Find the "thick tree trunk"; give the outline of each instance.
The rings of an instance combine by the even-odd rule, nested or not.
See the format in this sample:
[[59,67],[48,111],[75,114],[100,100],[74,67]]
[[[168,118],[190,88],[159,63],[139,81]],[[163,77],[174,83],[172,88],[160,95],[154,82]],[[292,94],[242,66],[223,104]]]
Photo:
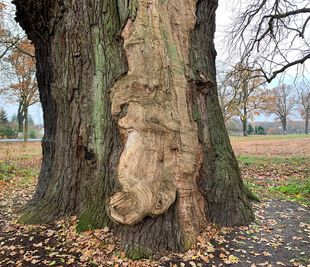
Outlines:
[[286,117],[283,117],[281,120],[282,125],[283,129],[283,135],[286,135],[287,133],[287,121]]
[[192,82],[193,90],[193,119],[197,121],[198,127],[199,141],[203,151],[203,162],[200,169],[197,181],[206,201],[205,210],[208,220],[218,224],[229,226],[245,224],[253,220],[254,216],[246,195],[244,186],[241,177],[239,167],[232,149],[219,104],[217,92],[215,62],[216,52],[214,46],[215,16],[218,0],[202,0],[197,2],[196,11],[197,21],[192,35],[191,44],[191,59],[192,71],[194,78]]
[[28,106],[24,106],[24,113],[23,111],[24,115],[24,142],[27,142],[28,140],[29,131],[28,114]]
[[215,76],[215,53],[213,41],[217,1],[207,0],[196,1],[192,0],[150,1],[145,0],[123,1],[53,1],[15,0],[18,12],[17,19],[35,44],[38,71],[37,76],[44,114],[45,134],[43,142],[43,161],[36,194],[20,220],[27,222],[50,221],[57,217],[78,214],[80,230],[106,225],[112,221],[120,234],[125,250],[134,258],[168,250],[178,251],[189,248],[207,220],[229,226],[244,224],[253,220],[253,214],[248,202],[237,163],[228,138],[218,100]]
[[21,102],[19,104],[17,115],[18,129],[18,133],[22,133],[24,132],[23,123],[24,122],[23,115],[23,106]]
[[243,136],[248,136],[247,125],[247,119],[246,118],[242,118],[241,122],[242,120],[243,132]]
[[119,133],[111,116],[111,106],[108,92],[118,77],[126,72],[126,61],[122,51],[122,41],[120,37],[121,23],[116,4],[109,1],[77,1],[73,3],[69,1],[16,1],[17,9],[17,19],[35,45],[37,65],[37,76],[44,117],[44,124],[45,134],[42,142],[43,152],[43,159],[41,171],[35,196],[25,211],[21,220],[27,222],[50,221],[58,217],[76,214],[80,216],[79,225],[80,229],[105,226],[109,221],[105,208],[105,202],[115,185],[114,173],[122,146]]
[[309,132],[309,121],[310,117],[309,119],[310,115],[309,117],[310,112],[308,111],[305,117],[305,134],[308,134]]

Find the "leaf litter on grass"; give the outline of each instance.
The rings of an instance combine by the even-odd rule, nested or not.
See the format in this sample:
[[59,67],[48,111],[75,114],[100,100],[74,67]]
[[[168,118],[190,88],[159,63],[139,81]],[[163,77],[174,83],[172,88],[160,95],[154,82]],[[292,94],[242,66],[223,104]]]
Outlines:
[[[205,229],[197,239],[197,243],[188,251],[184,253],[168,253],[152,259],[134,261],[127,258],[125,252],[121,250],[118,240],[112,230],[108,228],[80,233],[76,231],[77,218],[73,217],[55,222],[49,225],[21,225],[16,222],[18,209],[30,199],[35,189],[36,179],[40,162],[28,158],[14,162],[17,172],[7,181],[0,181],[0,230],[0,266],[141,266],[231,266],[309,266],[309,256],[310,236],[309,219],[310,215],[309,208],[285,201],[270,199],[270,191],[266,191],[271,185],[281,185],[293,175],[298,178],[304,177],[306,168],[300,166],[293,166],[286,161],[277,160],[267,165],[257,164],[253,158],[242,168],[244,177],[255,187],[259,187],[258,193],[263,195],[263,202],[254,205],[256,216],[256,222],[247,226],[232,228],[223,228],[210,224],[206,225]],[[19,170],[31,165],[30,170],[21,172]]]

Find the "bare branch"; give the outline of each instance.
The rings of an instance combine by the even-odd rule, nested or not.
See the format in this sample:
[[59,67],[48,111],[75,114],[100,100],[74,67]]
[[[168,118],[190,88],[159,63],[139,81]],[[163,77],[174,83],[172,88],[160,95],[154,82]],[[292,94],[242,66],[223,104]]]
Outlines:
[[230,32],[230,48],[236,55],[236,50],[239,54],[241,63],[256,68],[259,66],[266,81],[270,82],[279,74],[284,72],[288,69],[299,64],[304,64],[310,57],[310,50],[308,30],[310,18],[310,3],[305,0],[296,1],[290,0],[258,0],[253,4],[249,4],[236,16],[233,28]]

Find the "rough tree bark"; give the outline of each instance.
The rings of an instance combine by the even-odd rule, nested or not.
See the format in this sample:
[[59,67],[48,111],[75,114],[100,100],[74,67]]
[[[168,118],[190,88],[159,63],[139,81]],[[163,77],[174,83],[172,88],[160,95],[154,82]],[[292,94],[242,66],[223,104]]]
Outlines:
[[22,133],[24,132],[23,123],[24,121],[23,110],[22,106],[23,107],[22,103],[20,101],[17,114],[18,129],[18,133]]
[[28,141],[29,133],[29,127],[28,112],[28,106],[24,106],[24,113],[23,111],[24,115],[24,142],[27,142]]
[[248,136],[248,132],[247,129],[248,131],[247,127],[248,123],[247,125],[247,120],[246,116],[248,115],[246,115],[241,119],[243,130],[243,136]]
[[287,117],[286,116],[282,116],[281,118],[281,122],[283,129],[283,135],[286,135],[287,133]]
[[309,132],[309,122],[310,118],[309,113],[310,115],[310,109],[309,111],[310,107],[307,111],[306,109],[305,124],[305,134],[308,134]]
[[124,247],[131,257],[141,257],[168,250],[179,251],[189,248],[207,221],[229,226],[245,224],[254,219],[240,175],[240,171],[228,138],[218,100],[215,73],[215,62],[216,52],[214,48],[215,14],[218,0],[174,0],[166,1],[156,0],[108,1],[88,0],[64,1],[14,0],[17,7],[17,19],[35,45],[36,51],[38,85],[44,114],[45,135],[42,143],[43,151],[43,161],[36,193],[20,220],[28,223],[50,221],[62,216],[79,215],[79,230],[112,225],[118,228]]

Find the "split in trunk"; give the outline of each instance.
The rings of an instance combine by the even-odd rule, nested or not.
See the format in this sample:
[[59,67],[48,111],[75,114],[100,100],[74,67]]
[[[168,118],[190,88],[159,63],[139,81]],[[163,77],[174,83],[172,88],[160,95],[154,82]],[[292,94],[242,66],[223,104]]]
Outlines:
[[21,219],[25,222],[50,221],[62,216],[79,215],[79,230],[105,226],[112,223],[117,228],[126,250],[134,259],[169,250],[178,251],[189,248],[207,221],[229,226],[245,224],[253,220],[253,216],[240,175],[239,168],[228,138],[218,100],[215,76],[215,53],[214,42],[216,0],[193,0],[149,1],[145,0],[125,1],[91,0],[64,1],[14,0],[17,7],[17,19],[35,45],[38,72],[37,76],[44,116],[45,135],[43,141],[43,161],[36,193],[31,203],[27,206]]

